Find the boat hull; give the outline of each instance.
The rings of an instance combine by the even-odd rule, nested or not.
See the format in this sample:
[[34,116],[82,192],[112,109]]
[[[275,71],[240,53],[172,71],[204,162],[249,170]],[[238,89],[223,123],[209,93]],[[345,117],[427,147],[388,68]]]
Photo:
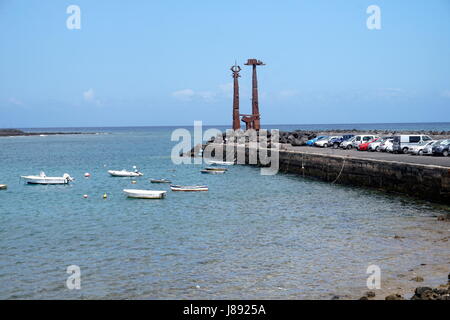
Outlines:
[[40,177],[22,177],[27,184],[34,184],[49,185],[53,185],[68,184],[69,182],[67,179],[58,177],[44,177],[46,178]]
[[233,162],[221,161],[210,160],[206,160],[206,162],[212,165],[224,165],[228,166],[235,165],[235,164],[234,160]]
[[171,181],[162,179],[160,179],[162,180],[154,179],[149,181],[152,183],[171,183]]
[[223,174],[227,171],[225,170],[201,170],[201,173],[206,174]]
[[119,171],[109,170],[108,172],[111,176],[118,177],[138,177],[144,175],[141,173],[130,172],[124,171]]
[[165,197],[166,191],[143,190],[128,189],[124,189],[123,191],[129,198],[144,199],[161,199]]
[[206,186],[172,186],[170,187],[172,191],[187,192],[197,192],[208,191],[208,187]]

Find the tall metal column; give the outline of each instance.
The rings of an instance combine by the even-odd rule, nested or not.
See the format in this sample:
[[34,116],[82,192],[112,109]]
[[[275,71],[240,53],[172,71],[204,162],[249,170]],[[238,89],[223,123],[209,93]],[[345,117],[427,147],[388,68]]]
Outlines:
[[235,64],[235,65],[231,67],[231,71],[233,72],[234,85],[233,98],[233,130],[238,130],[240,129],[239,108],[239,85],[238,78],[240,77],[239,73],[241,70],[240,66],[239,66]]
[[259,109],[258,94],[258,90],[257,75],[256,66],[261,65],[265,65],[263,62],[256,59],[248,59],[247,63],[244,65],[251,65],[253,69],[252,82],[252,106],[253,126],[252,124],[253,129],[258,130],[260,129],[260,116]]

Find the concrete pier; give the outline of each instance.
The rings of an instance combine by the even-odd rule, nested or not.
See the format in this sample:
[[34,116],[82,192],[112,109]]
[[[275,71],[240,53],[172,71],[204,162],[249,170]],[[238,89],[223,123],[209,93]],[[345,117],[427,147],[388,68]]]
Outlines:
[[[418,198],[440,203],[450,204],[450,158],[427,156],[414,156],[403,154],[394,154],[374,152],[362,152],[354,150],[348,150],[324,149],[312,147],[295,147],[283,144],[279,153],[279,171],[293,173],[322,180],[333,183],[350,185],[377,189],[385,191],[405,194]],[[229,148],[235,149],[235,145],[225,145],[224,156]],[[250,150],[245,148],[247,158]],[[261,166],[258,158],[258,163],[253,165]]]

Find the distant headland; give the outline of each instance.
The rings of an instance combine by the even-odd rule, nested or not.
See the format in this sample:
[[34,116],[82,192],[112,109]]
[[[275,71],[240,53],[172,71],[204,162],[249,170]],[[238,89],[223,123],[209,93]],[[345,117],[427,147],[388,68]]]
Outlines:
[[0,129],[0,137],[22,136],[32,136],[53,135],[66,135],[85,134],[97,134],[93,132],[26,132],[21,130],[15,129]]

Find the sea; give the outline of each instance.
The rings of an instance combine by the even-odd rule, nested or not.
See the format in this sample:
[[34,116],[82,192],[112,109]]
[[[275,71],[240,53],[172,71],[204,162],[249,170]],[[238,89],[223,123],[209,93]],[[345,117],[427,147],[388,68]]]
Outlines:
[[[36,128],[23,130],[38,132],[51,131],[97,133],[74,135],[52,135],[0,138],[0,184],[8,184],[8,190],[0,190],[0,299],[330,299],[337,295],[343,298],[356,298],[368,290],[367,282],[373,270],[379,270],[381,287],[388,289],[411,287],[410,273],[424,276],[426,285],[436,285],[446,281],[450,266],[449,223],[436,220],[437,216],[448,213],[448,208],[404,196],[366,189],[327,183],[291,174],[261,175],[258,167],[234,165],[223,175],[207,175],[199,173],[205,164],[173,164],[170,153],[177,142],[170,139],[176,127],[116,127],[111,128]],[[283,130],[358,129],[450,131],[450,123],[420,123],[416,124],[284,125],[267,127]],[[26,185],[20,175],[36,175],[42,170],[49,176],[61,176],[67,172],[76,179],[69,185]],[[128,199],[122,190],[126,188],[167,190],[167,198],[159,200]],[[171,192],[168,184],[150,184],[152,178],[164,178],[181,185],[207,184],[209,192]],[[110,177],[106,170],[131,169],[136,165],[145,176],[137,178]]]

